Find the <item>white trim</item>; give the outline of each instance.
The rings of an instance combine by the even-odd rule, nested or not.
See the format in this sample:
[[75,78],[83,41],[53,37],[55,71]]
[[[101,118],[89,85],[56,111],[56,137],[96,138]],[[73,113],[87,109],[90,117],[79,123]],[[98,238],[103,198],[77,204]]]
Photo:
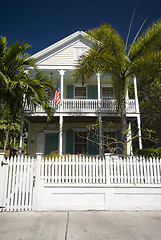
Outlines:
[[[75,65],[54,65],[56,66],[50,65],[39,65],[36,67],[40,70],[73,70],[75,67]],[[34,70],[33,67],[29,67],[29,70]]]
[[113,85],[111,84],[101,84],[101,90],[103,86],[104,87],[112,87],[113,89]]
[[74,33],[53,44],[46,48],[31,56],[33,58],[37,59],[50,52],[63,45],[68,43],[68,42],[73,40],[78,37],[82,37],[82,38],[86,36],[87,34],[85,32],[81,31],[78,31]]
[[63,151],[63,118],[62,114],[59,118],[59,155],[62,155]]
[[[87,49],[87,47],[83,46],[81,47],[80,45],[79,47],[77,46],[75,47],[74,48],[74,61],[76,61],[80,58],[79,57],[83,55]],[[82,52],[78,54],[79,53],[75,51],[78,50],[78,49]]]
[[82,84],[78,83],[80,84],[73,84],[74,88],[74,94],[73,92],[74,96],[73,94],[74,98],[75,99],[76,99],[75,96],[75,87],[84,87],[86,88],[86,98],[84,99],[88,99],[88,93],[87,88],[87,84],[85,84],[82,86]]
[[113,90],[113,98],[108,98],[111,99],[115,99],[115,94],[113,84],[102,84],[101,87],[101,98],[103,101],[102,88],[108,87],[106,88],[112,88]]
[[[58,49],[55,49],[55,52],[53,48],[53,52],[54,51],[51,55],[50,52],[46,57],[42,58],[38,61],[37,60],[36,65],[41,64],[41,62],[43,62],[48,59],[54,56],[68,48],[81,41],[83,42],[83,40],[79,39],[69,44],[67,44],[63,47]],[[87,43],[83,43],[86,44],[88,47]],[[87,50],[87,47],[83,47],[86,48]],[[74,53],[73,54],[74,56]]]

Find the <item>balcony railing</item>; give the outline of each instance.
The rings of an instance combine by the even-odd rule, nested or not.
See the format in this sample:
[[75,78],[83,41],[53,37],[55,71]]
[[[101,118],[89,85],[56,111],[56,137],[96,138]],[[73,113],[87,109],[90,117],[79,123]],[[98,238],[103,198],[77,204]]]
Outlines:
[[[76,113],[84,112],[88,113],[89,112],[96,112],[100,111],[106,113],[116,113],[117,111],[117,107],[116,100],[101,100],[99,103],[98,99],[74,99],[63,99],[63,100],[57,108],[55,104],[52,100],[51,102],[51,106],[55,111],[56,112],[69,112],[67,113],[78,112]],[[134,99],[130,99],[126,101],[126,112],[129,113],[134,113],[136,112],[136,108],[135,101]],[[26,106],[25,109],[26,112],[41,113],[43,113],[44,112],[42,108],[40,107],[36,107],[36,109],[34,108],[32,104],[29,105],[31,106]]]

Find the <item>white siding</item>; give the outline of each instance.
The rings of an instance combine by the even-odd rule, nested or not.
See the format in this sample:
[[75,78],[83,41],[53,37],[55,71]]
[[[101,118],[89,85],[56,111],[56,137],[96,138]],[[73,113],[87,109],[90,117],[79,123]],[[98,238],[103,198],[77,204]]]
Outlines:
[[[35,155],[37,151],[37,150],[40,151],[42,148],[39,147],[39,148],[38,150],[38,146],[39,145],[40,146],[40,144],[40,143],[38,145],[37,144],[37,140],[39,136],[38,137],[38,133],[42,133],[43,135],[43,130],[46,125],[45,123],[31,123],[30,127],[29,138],[30,136],[29,140],[29,144],[28,148],[29,148],[28,150],[29,156],[34,157],[35,157]],[[42,140],[40,139],[39,139],[39,142]]]
[[62,50],[58,51],[60,52],[54,53],[53,53],[52,57],[51,55],[45,60],[40,63],[40,65],[72,65],[76,64],[76,61],[74,59],[74,48],[79,47],[86,48],[90,48],[87,45],[80,41],[79,41],[75,43],[69,46],[68,46]]

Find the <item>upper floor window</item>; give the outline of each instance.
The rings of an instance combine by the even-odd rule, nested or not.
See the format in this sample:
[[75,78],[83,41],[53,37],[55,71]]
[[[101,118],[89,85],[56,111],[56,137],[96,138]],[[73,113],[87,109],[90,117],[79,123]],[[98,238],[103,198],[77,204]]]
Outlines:
[[84,51],[85,53],[86,48],[84,47],[75,47],[74,50],[74,60],[78,60],[78,59],[82,54],[83,56]]
[[75,99],[86,99],[86,87],[75,87]]
[[102,87],[102,99],[113,99],[114,97],[113,89],[112,86],[108,86],[106,87]]

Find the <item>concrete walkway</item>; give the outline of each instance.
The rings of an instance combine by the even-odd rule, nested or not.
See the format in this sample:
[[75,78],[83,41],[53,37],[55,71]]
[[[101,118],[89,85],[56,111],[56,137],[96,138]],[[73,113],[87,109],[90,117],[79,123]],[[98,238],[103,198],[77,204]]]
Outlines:
[[22,212],[16,213],[10,212],[4,213],[0,212],[0,240],[70,240],[106,240],[110,239],[121,240],[161,240],[161,211],[155,212],[143,212],[105,211],[87,211],[83,212],[73,211],[68,212]]

